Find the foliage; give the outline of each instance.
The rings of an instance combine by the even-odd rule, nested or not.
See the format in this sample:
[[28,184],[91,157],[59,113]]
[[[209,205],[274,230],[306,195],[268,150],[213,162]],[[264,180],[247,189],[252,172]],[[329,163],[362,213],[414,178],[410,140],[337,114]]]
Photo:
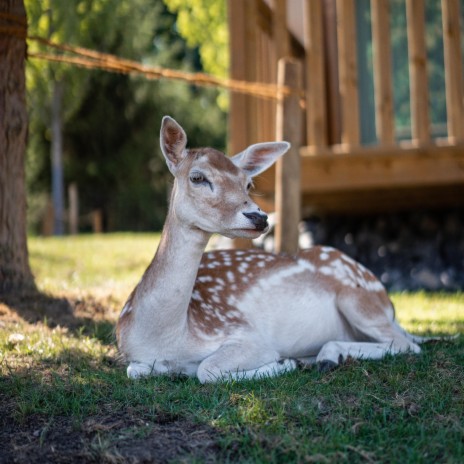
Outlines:
[[[179,32],[187,41],[190,46],[199,48],[200,57],[204,70],[208,73],[221,77],[227,77],[229,66],[228,27],[227,22],[226,1],[222,0],[163,0],[171,11],[177,13],[177,19],[176,26]],[[227,91],[219,91],[217,102],[218,106],[225,111],[228,109],[229,102]]]
[[[12,315],[14,311],[0,304],[0,410],[4,420],[0,419],[0,447],[9,430],[23,452],[28,446],[35,455],[53,447],[65,453],[65,435],[70,443],[80,442],[75,452],[90,452],[84,462],[122,462],[121,451],[129,449],[126,461],[147,460],[147,456],[161,458],[156,443],[175,428],[191,424],[196,434],[180,433],[182,441],[172,462],[204,462],[209,460],[197,453],[201,446],[188,448],[189,441],[206,429],[211,433],[203,438],[215,454],[208,462],[403,462],[461,462],[463,453],[464,407],[462,392],[464,385],[464,338],[425,345],[421,354],[388,357],[381,361],[351,361],[333,372],[322,374],[314,370],[297,371],[277,378],[203,386],[195,379],[160,377],[133,382],[126,378],[123,366],[119,364],[110,329],[125,298],[131,290],[154,251],[156,236],[125,234],[68,238],[34,239],[30,241],[32,264],[40,288],[67,296],[75,302],[77,286],[81,286],[77,306],[94,312],[91,321],[81,317],[80,309],[75,310],[76,325],[54,327],[47,319],[34,325]],[[400,321],[407,329],[417,333],[462,333],[464,326],[464,294],[393,294]],[[95,301],[95,284],[101,287],[100,300]],[[84,294],[90,289],[93,294],[92,300]],[[112,282],[118,294],[104,282]]]
[[[148,81],[141,78],[80,69],[31,59],[28,68],[28,84],[30,115],[30,140],[27,166],[29,191],[30,217],[43,215],[43,197],[50,183],[49,167],[50,123],[50,79],[60,79],[65,85],[64,118],[65,183],[77,182],[79,188],[81,212],[84,216],[92,210],[101,209],[104,213],[105,229],[110,230],[151,230],[160,228],[166,211],[167,194],[171,180],[157,146],[160,121],[164,114],[169,114],[178,119],[188,133],[191,146],[211,145],[223,150],[225,146],[225,113],[215,106],[217,91],[209,89],[197,89],[183,83],[164,81]],[[185,41],[175,30],[176,16],[168,11],[161,0],[138,0],[131,2],[121,2],[117,0],[72,0],[72,2],[41,2],[27,1],[31,35],[47,36],[49,23],[48,8],[52,10],[52,40],[87,47],[155,65],[192,70],[201,70],[197,50],[188,47]]]
[[182,36],[186,38],[187,42],[190,46],[198,46],[203,66],[207,72],[220,77],[226,77],[229,65],[228,38],[228,33],[226,15],[226,2],[222,0],[164,0],[170,10],[178,14],[177,25],[179,31]]

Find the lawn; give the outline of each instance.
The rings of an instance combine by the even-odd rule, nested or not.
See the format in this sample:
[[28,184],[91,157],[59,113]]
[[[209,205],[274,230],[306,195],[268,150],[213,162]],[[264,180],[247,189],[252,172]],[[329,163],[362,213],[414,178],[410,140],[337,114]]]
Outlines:
[[[196,379],[168,377],[129,382],[114,345],[113,328],[118,312],[154,253],[159,236],[152,234],[116,234],[67,238],[31,238],[29,244],[31,263],[41,295],[16,295],[0,303],[0,463],[89,462],[235,462],[253,463],[312,462],[456,463],[464,461],[464,336],[450,342],[434,342],[424,346],[420,356],[406,355],[386,358],[380,362],[351,361],[335,371],[321,374],[315,369],[295,372],[271,379],[202,386]],[[422,334],[452,334],[464,332],[464,294],[415,294],[393,294],[399,320],[410,331]]]

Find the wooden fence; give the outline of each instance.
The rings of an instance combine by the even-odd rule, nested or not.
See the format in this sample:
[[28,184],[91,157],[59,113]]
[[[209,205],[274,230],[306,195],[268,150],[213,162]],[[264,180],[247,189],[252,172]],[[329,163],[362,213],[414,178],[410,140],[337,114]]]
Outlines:
[[[447,114],[447,136],[438,140],[432,136],[429,109],[428,69],[425,28],[425,0],[405,0],[409,69],[411,121],[411,136],[409,140],[398,141],[395,128],[390,12],[390,0],[371,0],[372,60],[375,103],[375,125],[377,144],[363,145],[361,141],[360,78],[358,73],[356,0],[294,0],[288,3],[284,0],[229,0],[229,25],[231,41],[231,77],[251,81],[273,83],[277,82],[277,62],[283,56],[292,56],[302,62],[304,102],[300,172],[292,174],[301,178],[303,214],[335,212],[339,213],[368,212],[381,209],[402,209],[464,204],[464,104],[459,0],[441,0],[443,34],[445,86]],[[248,144],[276,138],[275,103],[235,94],[232,98],[230,123],[231,151],[239,151]],[[258,179],[257,186],[262,195],[261,204],[269,210],[274,208],[275,175],[272,171]],[[295,17],[300,23],[300,29],[294,27]]]

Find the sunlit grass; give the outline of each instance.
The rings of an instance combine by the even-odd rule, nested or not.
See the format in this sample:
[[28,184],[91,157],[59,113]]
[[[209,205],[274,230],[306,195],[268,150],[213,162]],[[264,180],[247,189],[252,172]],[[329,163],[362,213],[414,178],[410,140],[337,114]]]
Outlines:
[[87,235],[43,238],[39,237],[30,237],[29,242],[30,263],[38,285],[41,290],[51,292],[104,292],[126,290],[134,286],[138,281],[155,253],[159,240],[159,234],[131,234]]
[[391,295],[392,300],[396,308],[397,314],[397,318],[404,328],[412,332],[420,334],[452,334],[464,332],[464,293],[434,293],[419,292],[415,293],[399,293]]

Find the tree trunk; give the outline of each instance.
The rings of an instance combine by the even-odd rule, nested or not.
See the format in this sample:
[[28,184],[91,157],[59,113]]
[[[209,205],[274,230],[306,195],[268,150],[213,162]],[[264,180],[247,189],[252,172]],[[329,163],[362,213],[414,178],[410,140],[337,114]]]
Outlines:
[[15,31],[15,37],[0,32],[0,193],[0,293],[26,286],[33,286],[33,277],[29,266],[26,233],[26,200],[24,164],[27,134],[27,116],[25,94],[25,71],[27,20],[23,0],[1,0],[0,5],[0,27],[9,28]]

